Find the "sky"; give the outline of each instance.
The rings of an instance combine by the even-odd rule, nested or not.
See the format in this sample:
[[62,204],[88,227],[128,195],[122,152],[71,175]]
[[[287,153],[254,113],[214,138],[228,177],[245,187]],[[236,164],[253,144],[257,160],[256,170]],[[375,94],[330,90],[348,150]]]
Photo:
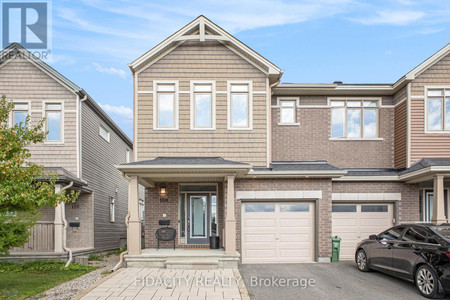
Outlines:
[[132,77],[128,64],[188,23],[200,15],[204,15],[285,71],[281,82],[310,83],[328,83],[339,80],[345,83],[393,83],[417,65],[450,42],[450,1],[444,0],[301,0],[293,1],[271,0],[171,1],[137,0],[115,1],[93,0],[53,0],[52,5],[52,46],[53,60],[50,65],[88,92],[103,108],[131,139],[133,130],[132,115],[133,86]]

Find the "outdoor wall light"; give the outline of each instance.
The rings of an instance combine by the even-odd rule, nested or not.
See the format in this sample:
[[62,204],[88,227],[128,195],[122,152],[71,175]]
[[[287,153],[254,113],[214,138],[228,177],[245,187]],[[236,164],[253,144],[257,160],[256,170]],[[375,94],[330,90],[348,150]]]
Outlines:
[[161,186],[160,189],[160,194],[164,196],[166,196],[167,192],[167,188],[165,186]]

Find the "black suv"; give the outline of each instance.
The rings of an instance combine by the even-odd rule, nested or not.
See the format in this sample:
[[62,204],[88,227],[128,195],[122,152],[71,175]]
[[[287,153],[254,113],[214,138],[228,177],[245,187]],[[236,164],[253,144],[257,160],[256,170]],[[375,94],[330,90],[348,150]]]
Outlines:
[[356,248],[355,261],[360,271],[366,272],[373,269],[414,282],[422,295],[429,298],[439,298],[450,292],[450,224],[437,225],[433,224],[406,224],[393,227],[378,235],[372,235],[367,239],[359,243]]

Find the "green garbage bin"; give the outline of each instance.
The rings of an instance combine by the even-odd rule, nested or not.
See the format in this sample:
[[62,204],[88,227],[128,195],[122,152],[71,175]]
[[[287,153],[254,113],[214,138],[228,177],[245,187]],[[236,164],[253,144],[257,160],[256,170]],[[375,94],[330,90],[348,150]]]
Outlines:
[[341,238],[340,238],[337,236],[333,237],[332,238],[332,257],[331,261],[334,262],[339,262],[340,250],[340,244]]

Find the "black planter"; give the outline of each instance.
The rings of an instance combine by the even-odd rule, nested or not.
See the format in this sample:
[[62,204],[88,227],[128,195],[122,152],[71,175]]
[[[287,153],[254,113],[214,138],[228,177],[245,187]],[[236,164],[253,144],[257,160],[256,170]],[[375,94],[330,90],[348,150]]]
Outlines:
[[219,240],[220,242],[219,236],[210,236],[210,249],[219,249]]

